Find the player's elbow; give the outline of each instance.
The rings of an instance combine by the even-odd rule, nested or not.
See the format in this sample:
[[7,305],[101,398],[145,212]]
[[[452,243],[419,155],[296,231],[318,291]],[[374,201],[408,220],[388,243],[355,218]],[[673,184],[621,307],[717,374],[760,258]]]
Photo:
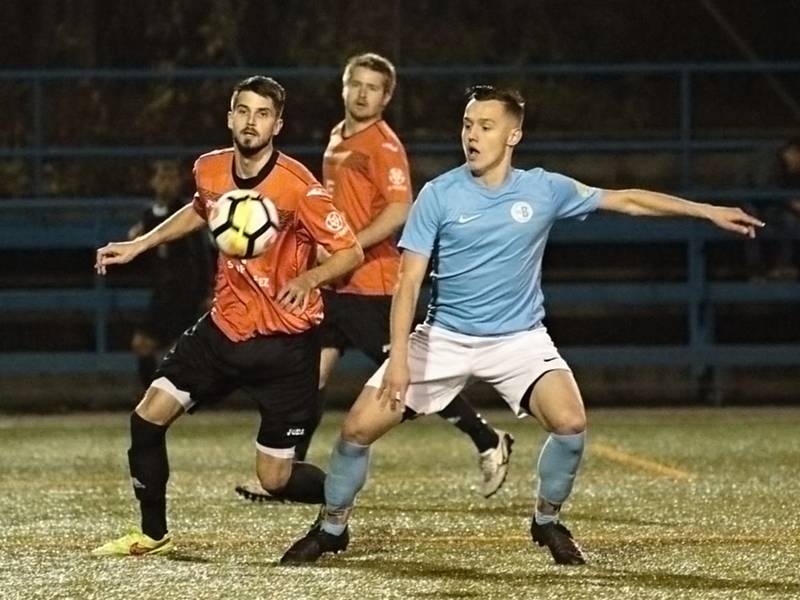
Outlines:
[[606,191],[601,201],[601,208],[615,212],[625,214],[632,216],[641,216],[648,214],[639,201],[635,190],[618,190],[610,191]]
[[351,257],[352,265],[351,269],[354,269],[363,263],[365,256],[364,251],[360,243],[356,242],[356,244],[350,249],[352,255]]

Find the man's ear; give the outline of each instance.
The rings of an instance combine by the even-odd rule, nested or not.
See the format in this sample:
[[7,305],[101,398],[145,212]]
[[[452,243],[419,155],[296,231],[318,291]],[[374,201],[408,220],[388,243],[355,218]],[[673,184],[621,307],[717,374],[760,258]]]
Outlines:
[[512,130],[508,136],[507,145],[511,146],[515,146],[521,141],[522,137],[522,129],[517,127]]

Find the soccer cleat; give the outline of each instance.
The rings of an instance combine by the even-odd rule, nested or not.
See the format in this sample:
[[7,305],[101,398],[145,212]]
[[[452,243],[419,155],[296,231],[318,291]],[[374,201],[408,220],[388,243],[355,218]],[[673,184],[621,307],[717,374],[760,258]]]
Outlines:
[[570,531],[562,523],[555,523],[537,524],[534,517],[531,526],[531,534],[534,542],[541,546],[547,546],[557,564],[572,565],[581,565],[586,563],[586,557],[582,550],[575,541]]
[[165,536],[159,540],[155,540],[139,531],[133,531],[133,532],[107,543],[92,550],[91,554],[95,556],[140,556],[165,554],[174,550],[175,546],[168,532]]
[[321,524],[319,518],[305,536],[297,541],[285,552],[280,561],[281,565],[292,565],[316,562],[325,552],[337,553],[346,549],[349,543],[349,530],[345,526],[344,532],[337,536],[321,530]]
[[501,430],[495,430],[499,438],[498,446],[479,456],[479,464],[482,475],[482,481],[480,487],[480,493],[487,498],[492,496],[498,491],[505,481],[508,473],[510,455],[512,451],[514,440],[513,436],[509,433]]
[[286,500],[271,494],[266,490],[257,482],[248,482],[235,487],[235,492],[244,498],[253,502],[262,503],[260,502],[282,503]]

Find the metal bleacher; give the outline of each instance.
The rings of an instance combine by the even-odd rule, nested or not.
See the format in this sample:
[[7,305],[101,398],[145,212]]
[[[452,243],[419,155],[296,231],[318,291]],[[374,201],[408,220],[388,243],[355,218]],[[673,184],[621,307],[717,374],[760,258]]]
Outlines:
[[[800,283],[795,281],[752,284],[744,280],[715,280],[709,277],[707,253],[710,245],[733,237],[703,222],[647,219],[597,215],[582,223],[563,223],[555,227],[550,238],[554,244],[624,245],[666,243],[680,246],[685,256],[684,275],[680,281],[593,281],[545,282],[545,294],[549,307],[576,305],[607,306],[678,306],[687,313],[685,343],[652,345],[632,344],[576,345],[561,347],[566,358],[577,366],[677,366],[689,368],[695,379],[736,366],[800,366],[800,334],[787,343],[721,343],[715,335],[714,314],[719,304],[800,304]],[[520,152],[559,154],[579,151],[591,154],[664,152],[678,156],[680,169],[674,189],[688,197],[757,203],[778,201],[789,196],[787,191],[734,188],[718,189],[696,187],[692,177],[694,157],[701,152],[747,152],[776,141],[772,136],[703,139],[692,129],[692,80],[700,73],[800,73],[800,64],[734,64],[569,65],[432,68],[401,69],[401,77],[456,78],[457,82],[472,77],[540,77],[657,74],[676,78],[678,123],[673,137],[633,137],[602,142],[595,139],[550,139],[524,143]],[[32,351],[0,353],[0,374],[131,372],[135,365],[130,353],[109,347],[108,322],[114,313],[141,311],[148,301],[147,289],[109,286],[103,277],[94,276],[91,285],[64,288],[45,285],[0,288],[3,321],[12,321],[18,314],[76,312],[90,316],[93,327],[92,350],[52,351],[45,347]],[[110,240],[122,238],[144,204],[144,199],[119,197],[87,198],[42,197],[42,191],[34,187],[31,198],[5,198],[0,218],[0,248],[4,252],[35,252],[47,249],[91,250]],[[30,162],[34,185],[42,179],[44,160],[55,158],[89,159],[98,156],[190,156],[206,149],[187,146],[58,146],[47,143],[44,107],[48,84],[76,79],[231,79],[254,71],[194,69],[160,73],[141,71],[0,71],[0,80],[24,82],[33,89],[32,135],[27,145],[0,148],[0,159],[23,159]],[[458,151],[450,141],[409,142],[409,154],[439,155]],[[338,77],[337,69],[280,69],[276,77]],[[322,154],[319,143],[287,148],[291,153],[307,156]]]

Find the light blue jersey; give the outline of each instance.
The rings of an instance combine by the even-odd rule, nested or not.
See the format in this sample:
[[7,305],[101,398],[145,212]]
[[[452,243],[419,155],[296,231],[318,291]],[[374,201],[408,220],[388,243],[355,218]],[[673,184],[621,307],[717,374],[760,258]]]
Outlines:
[[603,190],[586,186],[568,177],[537,168],[527,171],[512,168],[504,184],[494,189],[485,188],[471,174],[465,164],[432,180],[424,186],[412,208],[398,246],[431,258],[433,291],[426,322],[453,331],[476,336],[497,336],[532,329],[539,326],[544,316],[543,298],[541,288],[541,264],[549,232],[556,219],[585,216],[598,207]]

